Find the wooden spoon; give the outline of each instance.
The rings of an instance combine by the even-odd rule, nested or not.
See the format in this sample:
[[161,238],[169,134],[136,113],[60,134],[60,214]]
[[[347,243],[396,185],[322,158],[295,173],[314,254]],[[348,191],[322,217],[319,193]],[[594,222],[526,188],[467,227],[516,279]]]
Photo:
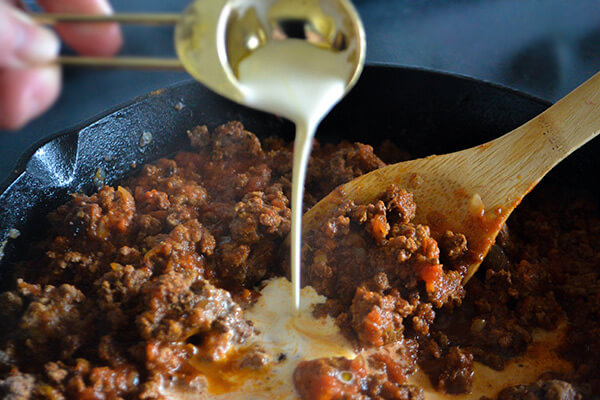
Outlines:
[[553,167],[600,132],[600,73],[598,73],[543,113],[507,134],[490,142],[465,150],[449,154],[418,159],[387,166],[359,177],[339,187],[311,208],[302,218],[305,232],[315,229],[332,210],[344,200],[352,200],[358,204],[370,203],[381,197],[390,184],[395,184],[412,192],[417,206],[415,222],[430,225],[434,236],[449,230],[466,235],[471,256],[464,280],[465,284],[477,270],[509,215],[521,201]]

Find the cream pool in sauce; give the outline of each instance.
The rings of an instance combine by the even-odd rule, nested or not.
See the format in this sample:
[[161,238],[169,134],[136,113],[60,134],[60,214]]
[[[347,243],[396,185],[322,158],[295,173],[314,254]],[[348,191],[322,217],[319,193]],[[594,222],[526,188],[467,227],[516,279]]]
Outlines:
[[[298,398],[293,383],[293,374],[296,367],[301,361],[324,357],[338,357],[355,358],[353,346],[341,333],[332,317],[314,318],[311,311],[314,305],[324,302],[326,298],[320,295],[309,285],[301,290],[301,308],[296,311],[292,305],[291,284],[285,277],[271,279],[261,291],[261,296],[255,304],[245,312],[245,317],[251,321],[259,333],[222,363],[196,361],[192,364],[207,376],[208,384],[207,396],[211,399],[227,400],[248,399],[262,399],[285,400]],[[257,345],[272,362],[257,369],[235,368],[236,361],[245,354],[245,349],[251,349]]]

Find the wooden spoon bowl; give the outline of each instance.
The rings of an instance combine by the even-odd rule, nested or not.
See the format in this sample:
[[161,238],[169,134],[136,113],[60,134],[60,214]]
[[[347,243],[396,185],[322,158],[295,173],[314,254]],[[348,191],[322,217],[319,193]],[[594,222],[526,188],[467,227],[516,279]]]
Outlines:
[[447,230],[465,234],[468,240],[470,257],[464,280],[465,284],[477,270],[508,217],[521,201],[551,169],[567,156],[600,133],[600,72],[543,113],[507,134],[490,142],[462,151],[403,162],[375,170],[339,187],[311,208],[303,217],[304,232],[316,229],[318,223],[328,216],[335,207],[345,200],[352,200],[358,204],[366,204],[381,197],[390,184],[395,184],[412,192],[417,206],[415,222],[429,225],[435,238]]

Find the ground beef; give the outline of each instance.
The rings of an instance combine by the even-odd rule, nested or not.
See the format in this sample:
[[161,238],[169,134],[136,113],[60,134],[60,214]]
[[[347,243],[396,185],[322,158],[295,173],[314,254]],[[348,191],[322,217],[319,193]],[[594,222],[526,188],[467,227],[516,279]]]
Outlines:
[[[440,252],[437,241],[431,236],[429,227],[411,223],[417,210],[411,194],[392,185],[383,198],[368,205],[356,205],[350,201],[338,207],[320,229],[309,236],[304,247],[303,283],[311,285],[320,293],[336,301],[328,312],[341,322],[352,321],[342,327],[350,326],[360,343],[367,346],[379,346],[402,339],[405,329],[410,337],[427,336],[435,315],[434,309],[440,308],[447,304],[458,305],[464,294],[460,273],[454,270],[452,264],[445,266],[440,264]],[[458,242],[466,246],[464,237],[448,232],[444,237],[459,237]],[[460,258],[457,251],[455,259]]]
[[465,256],[468,249],[467,240],[464,234],[448,231],[441,237],[439,245],[441,253],[440,256],[441,260],[446,263],[450,263],[459,259]]
[[398,299],[391,295],[383,296],[378,293],[370,291],[364,287],[360,287],[356,291],[350,310],[350,314],[352,317],[352,327],[357,334],[360,341],[372,346],[380,346],[397,341],[403,332],[402,315],[396,311]]
[[[175,396],[184,387],[201,394],[207,390],[207,379],[194,365],[195,361],[214,362],[244,343],[254,332],[242,311],[258,298],[257,288],[263,280],[286,273],[284,240],[290,229],[290,199],[293,144],[274,137],[260,140],[235,121],[212,130],[202,126],[188,132],[194,149],[144,166],[140,172],[114,188],[105,186],[92,195],[74,194],[69,202],[50,213],[46,238],[32,245],[29,256],[18,265],[11,288],[0,295],[0,397],[10,399],[163,399]],[[534,329],[553,329],[565,319],[569,330],[560,354],[574,364],[574,371],[558,378],[504,389],[498,398],[570,400],[597,396],[600,391],[600,258],[600,220],[594,202],[565,186],[539,188],[528,196],[505,225],[477,274],[463,287],[461,280],[470,246],[463,232],[444,232],[434,238],[428,227],[412,222],[418,206],[405,188],[390,186],[384,195],[370,204],[343,203],[303,243],[303,280],[329,299],[314,312],[333,315],[345,334],[363,351],[355,360],[339,359],[306,360],[294,372],[294,382],[302,398],[423,399],[422,390],[406,382],[417,366],[426,371],[435,387],[450,393],[465,393],[471,390],[474,360],[498,369],[528,349]],[[389,141],[377,149],[361,143],[320,144],[315,140],[307,174],[305,209],[339,185],[391,162],[403,161],[409,156]],[[235,368],[259,370],[273,360],[259,347],[246,349]]]
[[419,364],[424,371],[428,374],[435,387],[448,393],[457,394],[471,392],[474,371],[473,370],[473,354],[457,346],[452,346],[445,334],[438,333],[428,338],[421,341],[421,350]]
[[55,389],[51,386],[40,384],[37,386],[44,390],[58,390],[57,397],[61,392],[66,393],[68,397],[79,398],[102,398],[111,399],[131,397],[138,391],[139,374],[135,367],[129,366],[117,367],[113,368],[106,366],[92,366],[88,361],[80,359],[76,362],[75,366],[71,368],[71,375],[64,385],[58,384]]
[[4,379],[0,380],[0,394],[4,400],[28,400],[32,398],[33,393],[35,386],[35,379],[33,376],[26,374],[21,374],[17,373],[7,377]]
[[91,305],[82,292],[73,286],[66,284],[56,287],[49,285],[43,287],[39,285],[31,285],[19,280],[19,293],[29,303],[22,315],[19,323],[18,332],[28,352],[34,359],[43,356],[51,357],[59,353],[61,358],[69,358],[82,346],[86,345],[89,340],[93,340],[93,333],[89,332],[92,325],[93,315]]
[[403,400],[423,400],[423,393],[420,388],[406,384],[407,377],[414,369],[416,354],[416,346],[412,343],[397,342],[394,346],[383,347],[378,353],[370,355],[364,354],[352,360],[341,358],[318,359],[300,362],[294,373],[294,383],[301,399],[354,399]]
[[154,340],[168,342],[189,341],[198,346],[198,350],[203,356],[215,361],[222,359],[233,345],[243,343],[252,333],[252,328],[242,317],[242,310],[231,298],[230,294],[224,290],[216,288],[204,279],[175,273],[169,273],[144,286],[142,290],[142,302],[143,308],[135,320],[141,337],[149,341]]
[[[575,365],[575,373],[568,379],[580,388],[584,397],[597,396],[600,391],[600,358],[596,355],[600,354],[600,256],[597,250],[600,246],[600,219],[596,208],[597,203],[584,194],[550,186],[539,190],[524,201],[524,209],[517,209],[511,223],[512,247],[506,250],[510,257],[521,261],[517,265],[521,279],[527,279],[526,285],[520,285],[527,290],[537,290],[529,295],[535,298],[535,307],[522,307],[530,313],[519,319],[520,324],[534,324],[547,328],[557,318],[566,314],[568,321],[568,332],[563,355]],[[547,298],[545,305],[541,298]]]
[[253,344],[236,362],[236,368],[241,369],[245,369],[258,370],[265,366],[269,365],[273,361],[271,355],[267,352],[258,344]]
[[[211,132],[201,126],[190,133],[193,143],[204,148],[144,166],[139,175],[124,182],[117,188],[105,187],[90,196],[75,194],[69,202],[49,215],[50,228],[47,237],[33,248],[34,256],[19,267],[21,278],[10,291],[0,294],[2,329],[0,333],[0,375],[3,391],[23,392],[15,382],[28,382],[28,393],[45,393],[56,398],[163,398],[167,390],[179,385],[205,390],[203,376],[188,365],[192,357],[216,360],[246,340],[253,332],[236,300],[247,304],[255,299],[254,284],[282,270],[277,261],[277,250],[289,230],[290,211],[287,198],[282,192],[282,175],[273,181],[259,140],[238,123],[229,123]],[[235,259],[236,250],[230,246],[249,249],[242,263]],[[11,377],[20,365],[26,380]]]
[[306,191],[304,203],[304,209],[307,210],[319,200],[329,193],[338,186],[347,182],[359,176],[386,165],[374,152],[373,148],[369,145],[358,143],[350,143],[344,142],[337,145],[326,144],[322,146],[317,143],[313,146],[306,177]]
[[97,298],[96,304],[105,314],[107,320],[113,330],[118,330],[123,329],[132,322],[129,317],[127,307],[136,302],[136,299],[145,283],[151,278],[152,274],[151,270],[146,268],[141,268],[137,269],[130,265],[122,265],[118,263],[113,263],[110,271],[105,274],[94,282],[94,287]]
[[232,279],[247,287],[252,287],[272,273],[276,269],[277,259],[277,249],[273,244],[286,236],[290,230],[291,211],[287,200],[278,184],[270,187],[264,192],[252,192],[247,194],[234,208],[235,215],[230,223],[231,241],[220,246],[217,256],[217,262],[219,266],[219,273],[225,280]]
[[581,397],[569,383],[558,380],[551,380],[549,381],[539,381],[530,385],[519,385],[507,388],[501,391],[498,397],[498,400],[554,400],[579,400]]

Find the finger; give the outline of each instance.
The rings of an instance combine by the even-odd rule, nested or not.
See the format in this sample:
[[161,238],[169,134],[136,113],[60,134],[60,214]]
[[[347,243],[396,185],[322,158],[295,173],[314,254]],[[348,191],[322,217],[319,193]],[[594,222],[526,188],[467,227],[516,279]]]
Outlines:
[[24,67],[32,65],[40,65],[47,64],[57,56],[60,48],[60,42],[53,32],[37,25],[24,13],[6,4],[0,2],[0,67],[8,67],[15,68]]
[[[111,56],[118,52],[123,42],[121,30],[117,23],[95,23],[93,24],[57,24],[56,29],[65,42],[74,50],[82,54],[92,56]],[[91,14],[112,14],[112,9],[107,0],[38,0],[38,3],[48,12],[74,13]]]
[[59,95],[61,83],[61,72],[59,67],[54,66],[29,69],[14,69],[8,68],[0,69],[0,128],[16,130],[20,128],[32,119],[40,115],[52,105]]

